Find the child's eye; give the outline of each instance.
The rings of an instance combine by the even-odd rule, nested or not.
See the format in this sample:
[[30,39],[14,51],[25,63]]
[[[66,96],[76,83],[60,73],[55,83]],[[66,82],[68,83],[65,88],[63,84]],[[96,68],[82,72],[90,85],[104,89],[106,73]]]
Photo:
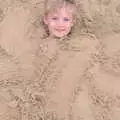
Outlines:
[[70,21],[70,19],[68,18],[64,18],[64,21]]
[[56,17],[52,17],[52,20],[57,20],[59,18]]

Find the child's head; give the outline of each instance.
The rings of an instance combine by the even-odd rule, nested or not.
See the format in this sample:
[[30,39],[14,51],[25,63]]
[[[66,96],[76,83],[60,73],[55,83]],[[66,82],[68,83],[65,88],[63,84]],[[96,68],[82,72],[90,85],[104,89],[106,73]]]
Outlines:
[[49,0],[47,1],[46,2],[45,7],[45,11],[43,19],[45,25],[47,26],[48,34],[52,36],[61,37],[65,36],[69,34],[75,22],[76,18],[76,7],[74,3],[75,2],[73,2],[69,0],[53,0],[55,1],[51,0],[53,1],[50,0],[51,2],[51,4],[48,2]]

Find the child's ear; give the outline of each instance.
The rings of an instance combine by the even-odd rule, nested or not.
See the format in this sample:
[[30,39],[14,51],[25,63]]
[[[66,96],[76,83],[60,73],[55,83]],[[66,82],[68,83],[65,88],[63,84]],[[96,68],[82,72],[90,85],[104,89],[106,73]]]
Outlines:
[[47,15],[45,15],[44,14],[43,21],[47,26],[48,24],[48,19]]

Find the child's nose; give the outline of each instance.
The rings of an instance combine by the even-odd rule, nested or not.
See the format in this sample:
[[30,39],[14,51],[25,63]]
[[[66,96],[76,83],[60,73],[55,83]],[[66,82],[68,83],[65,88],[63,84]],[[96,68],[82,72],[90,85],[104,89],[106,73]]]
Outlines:
[[59,19],[58,25],[61,26],[65,25],[64,24],[64,20],[63,19]]

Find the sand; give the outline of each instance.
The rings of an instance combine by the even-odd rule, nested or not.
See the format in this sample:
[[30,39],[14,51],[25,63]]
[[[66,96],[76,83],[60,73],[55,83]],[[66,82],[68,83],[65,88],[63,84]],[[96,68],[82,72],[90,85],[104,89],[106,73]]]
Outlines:
[[[119,45],[120,33],[120,0],[76,0],[78,8],[79,22],[79,28],[77,31],[77,33],[85,32],[90,34],[90,33],[95,35],[97,40],[101,42],[101,51],[100,56],[94,56],[92,67],[84,72],[83,71],[80,80],[73,81],[74,77],[78,79],[77,72],[81,70],[85,55],[82,56],[83,60],[77,56],[75,52],[67,53],[62,54],[58,49],[56,41],[48,43],[41,41],[41,36],[43,35],[44,31],[41,25],[40,20],[43,13],[44,7],[43,9],[44,0],[0,0],[0,59],[1,57],[0,64],[0,120],[69,120],[120,120],[120,100],[119,83],[120,75],[120,49]],[[81,45],[92,46],[90,45],[95,43],[87,41]],[[96,53],[98,49],[92,49],[92,53]],[[74,39],[81,39],[79,35]],[[45,48],[44,50],[39,48],[41,47]],[[84,51],[85,48],[79,48]],[[94,37],[90,37],[90,39],[94,39]],[[59,58],[56,57],[59,53]],[[70,62],[69,58],[73,59]],[[80,67],[76,69],[79,64]],[[42,47],[39,45],[42,43]],[[59,79],[57,78],[61,78],[61,82]],[[49,69],[46,67],[50,66]],[[49,48],[47,51],[47,46]],[[77,51],[78,48],[74,50]],[[62,75],[65,77],[60,77]],[[57,84],[52,84],[55,82]],[[58,53],[55,53],[56,50]],[[68,81],[63,80],[67,79]],[[54,81],[58,80],[57,82]]]

